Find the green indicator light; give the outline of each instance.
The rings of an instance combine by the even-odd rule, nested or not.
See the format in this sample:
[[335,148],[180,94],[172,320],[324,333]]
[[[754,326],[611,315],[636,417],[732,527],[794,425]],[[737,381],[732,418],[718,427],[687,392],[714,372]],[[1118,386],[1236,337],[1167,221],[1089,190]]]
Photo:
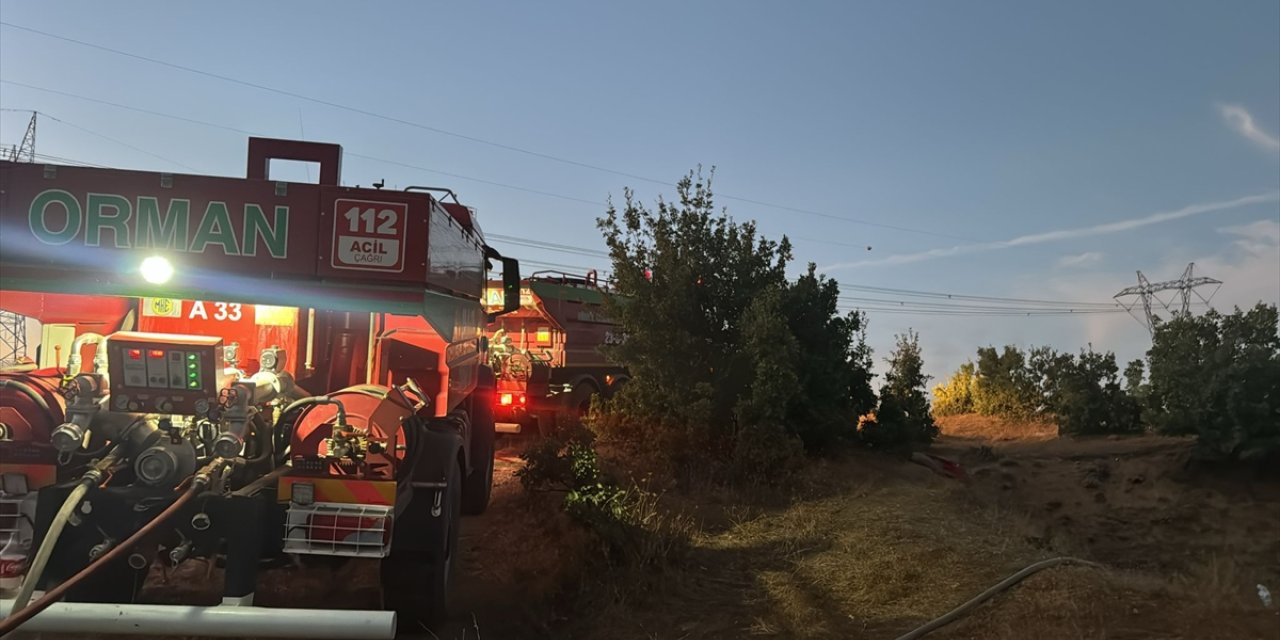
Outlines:
[[197,360],[198,356],[196,353],[190,353],[186,356],[188,360],[193,361]]
[[198,364],[193,362],[188,364],[188,369],[193,370],[197,370],[198,368]]
[[199,382],[194,380],[189,383],[189,387],[194,389],[199,387]]

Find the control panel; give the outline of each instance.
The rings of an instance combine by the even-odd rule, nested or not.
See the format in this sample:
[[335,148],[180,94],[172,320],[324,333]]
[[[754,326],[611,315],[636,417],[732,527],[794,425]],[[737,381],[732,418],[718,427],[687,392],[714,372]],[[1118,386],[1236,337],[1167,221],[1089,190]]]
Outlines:
[[214,403],[224,380],[224,347],[221,338],[214,337],[128,332],[119,332],[110,336],[107,343],[111,398],[110,407],[114,411],[151,412],[186,415],[204,414]]

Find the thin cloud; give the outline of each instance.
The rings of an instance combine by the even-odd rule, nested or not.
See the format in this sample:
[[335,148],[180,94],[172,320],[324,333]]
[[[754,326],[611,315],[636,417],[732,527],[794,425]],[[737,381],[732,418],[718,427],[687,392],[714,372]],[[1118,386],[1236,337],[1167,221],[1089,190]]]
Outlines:
[[1113,234],[1198,215],[1280,200],[1280,193],[1272,193],[1253,195],[1225,201],[1195,204],[1171,211],[1158,212],[1135,218],[1087,227],[1057,230],[1021,236],[1001,241],[960,245],[913,253],[891,255],[883,258],[834,264],[822,268],[826,271],[874,266],[883,266],[907,264],[942,258],[992,251],[1016,247],[1036,245]]
[[1259,128],[1253,117],[1243,106],[1224,104],[1219,106],[1220,114],[1229,126],[1238,133],[1252,142],[1266,149],[1274,151],[1280,151],[1280,139]]
[[1101,261],[1103,254],[1095,251],[1091,251],[1076,255],[1070,255],[1064,256],[1057,261],[1058,268],[1079,268],[1094,265]]

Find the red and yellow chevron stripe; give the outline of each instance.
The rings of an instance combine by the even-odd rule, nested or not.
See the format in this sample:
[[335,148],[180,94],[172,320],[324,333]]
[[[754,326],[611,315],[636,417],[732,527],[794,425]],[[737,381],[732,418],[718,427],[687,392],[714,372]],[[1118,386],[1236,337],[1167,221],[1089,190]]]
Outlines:
[[292,485],[300,482],[314,485],[314,501],[321,502],[393,506],[395,502],[396,486],[395,481],[375,481],[296,476],[286,476],[280,479],[277,494],[278,502],[289,502],[292,497]]

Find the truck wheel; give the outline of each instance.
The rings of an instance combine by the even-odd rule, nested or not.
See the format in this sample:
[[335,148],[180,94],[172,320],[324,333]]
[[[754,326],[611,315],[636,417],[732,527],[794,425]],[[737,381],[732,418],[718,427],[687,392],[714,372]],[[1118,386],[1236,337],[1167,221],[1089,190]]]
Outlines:
[[422,538],[422,548],[397,552],[393,543],[393,552],[382,562],[382,578],[384,601],[397,612],[397,627],[413,632],[444,622],[448,615],[449,595],[452,585],[455,565],[458,558],[458,540],[461,515],[461,494],[462,476],[456,460],[451,468],[447,485],[441,498],[441,513],[436,518],[431,515],[436,492],[423,490],[418,492],[409,507],[412,511],[396,529],[396,536],[412,535]]
[[493,398],[492,389],[478,387],[472,398],[470,460],[472,470],[463,482],[462,495],[462,514],[467,515],[480,515],[486,510],[492,493],[494,466],[494,454],[496,435],[492,403]]
[[597,393],[595,386],[589,383],[583,382],[575,386],[570,396],[568,411],[569,415],[580,420],[585,419],[590,410],[593,395]]

